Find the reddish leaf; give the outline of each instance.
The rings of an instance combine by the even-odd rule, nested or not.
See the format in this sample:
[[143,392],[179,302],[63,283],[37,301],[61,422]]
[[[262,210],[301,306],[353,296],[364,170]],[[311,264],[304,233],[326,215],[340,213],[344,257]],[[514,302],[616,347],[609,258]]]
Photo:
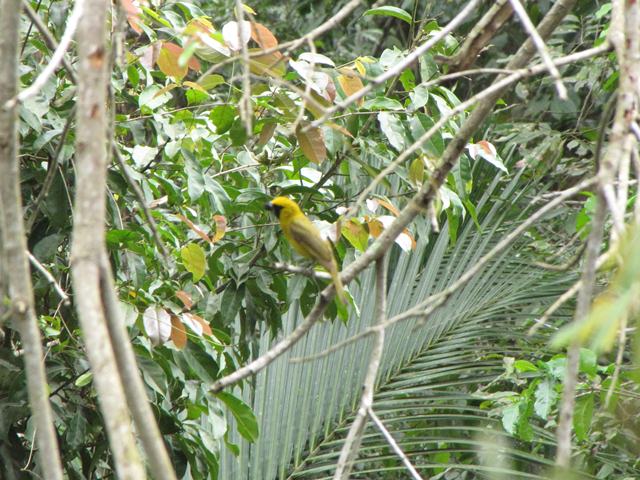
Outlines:
[[396,216],[396,217],[399,216],[399,210],[393,205],[385,200],[379,199],[377,199],[378,204],[382,206],[388,210]]
[[201,324],[203,329],[203,333],[210,336],[213,336],[212,330],[210,326],[203,318],[199,316],[194,314],[190,314],[193,320],[194,320]]
[[215,222],[216,227],[216,231],[211,241],[213,244],[223,238],[226,232],[227,222],[226,218],[221,215],[215,215],[213,218]]
[[127,21],[131,27],[136,33],[141,34],[143,31],[140,25],[140,18],[142,11],[140,7],[134,3],[134,0],[120,0],[123,8],[127,17]]
[[369,228],[369,232],[373,238],[376,238],[381,235],[383,231],[383,227],[382,223],[378,220],[374,218],[372,219],[367,219],[367,223]]
[[176,292],[176,296],[183,304],[187,309],[191,309],[193,305],[193,301],[190,295],[186,292],[182,290],[178,290],[180,291]]
[[278,46],[278,40],[268,28],[261,24],[256,22],[251,22],[251,37],[262,49],[266,50]]
[[184,325],[180,319],[176,316],[172,314],[171,319],[172,328],[171,333],[171,339],[176,347],[179,349],[184,349],[186,345],[187,341],[186,329]]
[[323,135],[321,129],[317,127],[313,128],[307,128],[309,124],[308,122],[300,122],[296,129],[296,136],[301,149],[306,157],[311,161],[315,163],[320,164],[326,159],[327,153]]
[[179,46],[170,42],[164,42],[161,49],[157,60],[157,64],[159,68],[165,75],[174,77],[178,80],[180,80],[187,74],[188,66],[179,66],[179,58],[183,50],[182,47]]
[[188,225],[190,229],[196,233],[200,238],[210,243],[212,243],[212,242],[206,232],[205,232],[200,228],[196,226],[196,225],[183,215],[181,214],[176,215],[184,222]]

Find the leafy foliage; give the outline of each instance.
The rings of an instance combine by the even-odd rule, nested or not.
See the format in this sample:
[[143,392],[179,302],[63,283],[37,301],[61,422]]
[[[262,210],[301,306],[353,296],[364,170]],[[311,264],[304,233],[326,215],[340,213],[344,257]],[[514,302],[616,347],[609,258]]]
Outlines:
[[[312,307],[325,282],[274,270],[276,261],[299,263],[262,207],[275,194],[293,195],[334,241],[340,264],[352,262],[397,217],[407,198],[431,178],[440,157],[468,114],[453,116],[406,163],[382,180],[354,217],[344,221],[340,216],[374,177],[463,100],[486,85],[485,77],[438,82],[447,69],[439,60],[456,52],[461,37],[448,35],[395,78],[377,85],[371,80],[400,63],[416,43],[434,35],[455,11],[452,2],[363,6],[340,28],[285,55],[271,49],[286,39],[296,38],[332,15],[345,3],[300,1],[295,6],[262,1],[248,8],[243,24],[223,2],[179,2],[144,5],[122,2],[129,29],[122,56],[114,62],[111,84],[114,158],[124,158],[109,168],[108,191],[109,224],[106,237],[124,314],[146,388],[179,478],[319,478],[330,475],[358,395],[369,343],[363,340],[316,362],[293,366],[286,360],[318,352],[366,327],[372,315],[373,278],[368,272],[348,287],[355,301],[348,311],[333,303],[326,312],[327,320],[270,369],[235,390],[214,395],[208,390],[211,383],[267,350],[274,338],[292,330]],[[576,275],[552,275],[532,265],[561,250],[560,260],[576,252],[561,247],[588,229],[592,207],[586,203],[560,209],[487,267],[424,326],[413,320],[396,325],[388,337],[374,407],[416,465],[434,478],[447,478],[448,473],[542,477],[551,464],[553,441],[547,430],[555,424],[562,358],[547,349],[548,330],[534,340],[523,336],[524,327],[547,307]],[[525,82],[501,102],[493,118],[468,146],[441,189],[430,217],[421,217],[398,238],[390,256],[390,314],[398,313],[451,284],[504,234],[525,219],[538,193],[570,185],[591,171],[600,118],[618,77],[608,57],[565,68],[563,78],[572,88],[567,102],[558,102],[549,78]],[[30,250],[66,290],[69,286],[69,246],[74,188],[74,107],[75,85],[61,69],[37,95],[21,106],[22,177]],[[73,308],[60,301],[47,278],[33,271],[41,330],[48,348],[46,363],[65,469],[70,478],[101,478],[114,475]],[[631,421],[637,387],[629,374],[614,382],[611,360],[600,361],[585,352],[575,424],[582,471],[605,479],[637,475],[633,435],[618,422]],[[12,478],[31,456],[33,429],[15,331],[9,329],[0,350],[1,476]],[[548,44],[557,56],[603,38],[609,11],[597,2],[583,2]],[[355,476],[362,478],[402,478],[404,472],[384,441],[369,426]],[[41,36],[31,29],[25,16],[20,81],[30,85],[52,55]],[[522,32],[516,24],[507,26],[481,58],[487,66],[501,66]],[[64,30],[64,5],[42,1],[39,11],[56,37]],[[370,86],[369,94],[319,126],[315,123],[338,103]],[[231,60],[245,45],[252,56],[247,70]],[[534,21],[547,10],[549,1],[528,6]],[[243,76],[252,84],[248,92],[239,87]],[[613,401],[602,398],[613,383]],[[155,233],[144,207],[158,227]]]

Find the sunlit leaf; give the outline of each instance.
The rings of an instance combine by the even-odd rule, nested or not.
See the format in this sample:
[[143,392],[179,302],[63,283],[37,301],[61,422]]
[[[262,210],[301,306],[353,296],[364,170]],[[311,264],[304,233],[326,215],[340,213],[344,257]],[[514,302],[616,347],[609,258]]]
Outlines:
[[187,73],[188,69],[188,65],[180,66],[179,62],[179,58],[183,51],[182,47],[170,42],[163,42],[157,60],[158,67],[165,75],[173,77],[180,81]]
[[215,223],[215,233],[211,241],[213,243],[217,242],[223,238],[226,232],[227,225],[227,221],[225,217],[221,215],[214,215],[213,219]]
[[378,114],[378,120],[382,131],[393,148],[400,152],[406,148],[406,140],[404,128],[398,116],[387,112],[382,112]]
[[380,6],[382,7],[373,8],[366,11],[363,15],[375,15],[392,17],[397,18],[406,22],[410,24],[412,23],[412,18],[410,14],[406,11],[400,8],[393,6]]
[[206,259],[204,251],[198,244],[190,243],[181,249],[181,258],[186,269],[193,274],[193,279],[197,282],[204,276],[206,269]]
[[143,323],[146,333],[153,345],[159,345],[168,341],[171,335],[172,325],[170,316],[163,308],[152,306],[146,309],[143,315]]

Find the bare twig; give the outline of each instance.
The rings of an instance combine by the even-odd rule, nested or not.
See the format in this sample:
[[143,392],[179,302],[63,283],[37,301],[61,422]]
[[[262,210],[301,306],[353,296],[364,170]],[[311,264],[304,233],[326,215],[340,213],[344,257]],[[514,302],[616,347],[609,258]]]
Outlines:
[[375,413],[372,408],[368,408],[368,415],[379,430],[396,455],[398,456],[409,471],[414,480],[422,480],[422,477],[399,446],[391,434],[384,425],[380,419]]
[[280,262],[274,263],[274,268],[278,270],[296,274],[301,274],[308,277],[317,278],[325,280],[331,280],[331,277],[329,273],[325,272],[316,271],[312,268],[308,267],[303,267]]
[[[444,115],[426,132],[380,172],[359,195],[355,203],[350,208],[354,213],[380,182],[408,159],[441,128],[452,118],[465,111],[470,107],[482,101],[491,100],[495,95],[506,87],[528,76],[536,75],[546,71],[546,66],[539,65],[533,67],[525,68],[515,71],[509,75],[497,81],[489,87],[456,106]],[[597,47],[563,57],[556,61],[557,65],[562,65],[575,62],[601,54],[609,50],[610,46],[604,43]]]
[[[26,0],[21,1],[23,7],[30,19],[39,31],[48,47],[54,51],[58,49],[58,44],[53,36],[38,14],[31,6],[30,2]],[[74,69],[63,54],[61,62],[65,68],[70,79],[74,84],[77,83]]]
[[47,280],[54,288],[56,292],[65,305],[69,305],[69,297],[56,280],[53,276],[38,260],[32,253],[27,250],[27,254],[30,262],[38,271],[40,271]]
[[364,87],[333,106],[327,109],[325,113],[315,121],[311,123],[309,127],[319,127],[332,115],[336,112],[344,109],[362,98],[377,86],[398,75],[404,70],[412,65],[431,48],[457,28],[475,8],[480,0],[471,0],[449,23],[403,59],[388,70],[382,74],[374,78]]
[[[427,298],[413,307],[386,320],[382,327],[386,328],[398,322],[418,316],[424,318],[430,315],[438,308],[445,304],[448,298],[456,292],[469,281],[494,258],[536,222],[546,214],[555,208],[566,199],[579,193],[584,189],[597,182],[597,177],[586,180],[575,186],[562,192],[546,205],[530,216],[514,230],[502,239],[488,252],[483,256],[468,270],[447,288]],[[357,340],[376,332],[380,326],[373,326],[319,353],[302,358],[295,358],[290,361],[294,363],[315,360],[330,354]]]
[[245,29],[244,16],[244,9],[241,0],[235,0],[235,14],[238,27],[237,29],[238,43],[240,47],[240,55],[242,62],[242,95],[239,104],[239,108],[240,116],[245,126],[247,137],[251,136],[253,131],[252,124],[252,118],[253,114],[252,110],[251,99],[250,60],[247,45],[244,41],[244,33]]
[[10,100],[4,104],[5,108],[9,108],[19,102],[23,102],[28,98],[38,93],[58,67],[71,43],[80,19],[82,16],[85,3],[85,0],[76,0],[74,7],[67,21],[67,26],[58,46],[47,65],[32,84],[32,85],[20,92],[14,99]]
[[519,0],[509,0],[510,3],[514,11],[518,16],[538,51],[547,69],[555,81],[557,93],[560,99],[565,100],[567,99],[567,91],[562,81],[561,76],[548,51],[543,39],[540,36],[530,19],[526,11]]
[[608,410],[609,406],[619,378],[625,350],[626,348],[626,329],[628,320],[627,315],[623,315],[619,328],[618,348],[614,371],[611,377],[611,383],[606,395],[603,409]]
[[[1,292],[8,297],[9,309],[0,319],[0,325],[6,316],[10,316],[19,332],[24,352],[24,365],[29,403],[34,421],[37,452],[43,477],[54,480],[62,480],[63,476],[58,444],[48,392],[41,339],[36,316],[33,290],[27,255],[27,245],[24,227],[18,156],[18,115],[16,103],[5,109],[0,107],[0,231],[2,248],[0,262],[4,277],[0,283],[9,287]],[[19,65],[18,59],[20,19],[19,0],[0,0],[0,89],[0,105],[4,105],[17,94]]]
[[50,158],[46,175],[40,191],[33,203],[31,215],[27,219],[25,226],[26,231],[30,232],[37,217],[43,201],[47,196],[55,178],[57,168],[60,163],[60,159],[71,124],[75,114],[75,106],[69,114],[62,132],[54,155]]
[[[580,344],[575,340],[568,348],[566,364],[566,372],[564,377],[562,399],[559,410],[559,421],[556,436],[557,441],[556,464],[561,468],[567,468],[569,464],[571,451],[571,433],[579,360]],[[606,204],[600,194],[595,214],[591,223],[591,230],[588,241],[583,272],[581,280],[582,286],[578,293],[578,298],[574,319],[575,323],[584,319],[588,312],[595,282],[596,264],[602,238],[606,208]]]
[[491,7],[466,36],[465,40],[459,50],[453,57],[440,59],[436,57],[436,60],[446,62],[450,67],[450,71],[455,72],[466,69],[475,62],[476,58],[489,42],[499,29],[509,18],[512,15],[513,11],[507,0],[496,0]]
[[146,218],[154,240],[162,255],[167,259],[169,258],[169,253],[160,236],[157,224],[145,199],[142,191],[139,186],[132,177],[128,173],[126,163],[114,138],[112,140],[112,149],[121,171],[130,187],[131,187]]
[[[359,449],[363,432],[366,425],[367,415],[372,408],[375,383],[377,376],[383,351],[385,332],[384,328],[378,328],[374,337],[367,370],[363,384],[363,391],[361,396],[360,405],[355,418],[350,428],[341,451],[334,475],[334,480],[340,480],[348,478]],[[386,255],[376,260],[376,288],[375,299],[374,322],[376,326],[384,325],[386,317],[386,286],[387,268]]]

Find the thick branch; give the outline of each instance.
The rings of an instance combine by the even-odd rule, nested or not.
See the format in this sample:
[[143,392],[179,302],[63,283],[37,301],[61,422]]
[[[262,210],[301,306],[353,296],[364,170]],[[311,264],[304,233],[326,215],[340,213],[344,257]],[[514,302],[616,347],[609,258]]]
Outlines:
[[[372,263],[382,256],[392,245],[395,239],[420,212],[427,211],[440,186],[457,161],[465,146],[475,131],[488,116],[502,90],[499,90],[478,105],[449,144],[443,155],[441,163],[431,178],[401,212],[394,222],[389,226],[359,258],[342,271],[341,277],[343,284],[347,284]],[[289,335],[256,360],[214,383],[212,387],[212,391],[218,391],[262,370],[301,338],[321,316],[335,292],[331,284],[321,294],[320,299],[305,321],[301,324]],[[574,4],[576,0],[559,0],[541,21],[538,30],[543,39],[548,37],[561,21]],[[529,62],[536,50],[528,40],[518,51],[507,67],[511,69],[521,68]]]
[[107,152],[107,124],[106,111],[108,74],[107,69],[109,56],[106,47],[107,4],[101,0],[87,0],[85,12],[80,22],[78,33],[79,50],[77,124],[83,126],[76,131],[76,180],[75,217],[71,255],[72,280],[77,313],[79,318],[101,410],[110,444],[116,471],[119,478],[134,480],[146,478],[144,467],[140,458],[131,426],[131,421],[107,326],[101,291],[100,274],[102,260],[106,257],[105,232]]
[[[2,235],[2,262],[7,277],[10,312],[15,327],[19,330],[23,347],[29,401],[36,428],[36,439],[42,476],[48,479],[61,480],[63,476],[52,412],[49,403],[42,345],[36,317],[23,220],[18,157],[18,116],[15,106],[6,109],[0,107],[0,228]],[[20,3],[14,0],[0,0],[0,95],[0,105],[4,106],[8,101],[16,96],[18,81],[18,43],[20,20]]]

